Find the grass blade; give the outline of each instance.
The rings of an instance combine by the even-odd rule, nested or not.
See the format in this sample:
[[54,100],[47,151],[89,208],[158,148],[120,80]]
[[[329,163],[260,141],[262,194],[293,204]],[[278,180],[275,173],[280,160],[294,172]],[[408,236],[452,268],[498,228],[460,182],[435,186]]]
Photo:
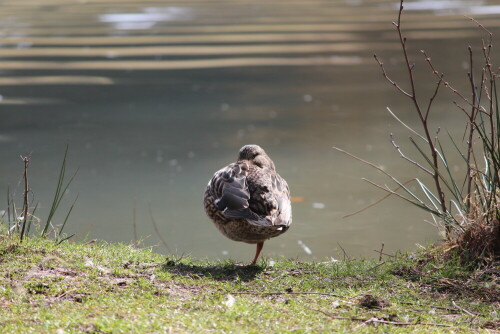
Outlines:
[[71,235],[60,240],[55,244],[58,245],[67,240],[68,240],[74,236],[76,235],[74,234]]
[[374,186],[394,195],[426,211],[441,217],[442,213],[439,212],[434,210],[423,202],[418,199],[419,200],[413,200],[398,193],[390,189],[391,188],[384,187],[371,181],[367,179],[362,179],[365,181],[373,185]]
[[[416,180],[424,193],[430,202],[431,202],[435,209],[439,211],[439,209],[435,202],[434,202],[435,199],[438,203],[439,201],[439,200],[418,178]],[[434,197],[434,200],[433,199]]]
[[[344,150],[337,147],[332,147],[336,150],[348,156],[366,164],[371,167],[376,169],[385,175],[398,185],[399,187],[405,191],[418,202],[423,203],[418,197],[414,194],[401,182],[393,176],[385,171],[380,167],[372,163],[354,155]],[[386,189],[382,187],[382,189]]]
[[439,146],[441,152],[440,157],[442,157],[442,162],[445,167],[453,189],[452,193],[457,201],[461,201],[463,199],[463,195],[461,191],[455,181],[455,179],[452,174],[450,168],[440,141],[438,140],[437,142]]
[[57,239],[58,238],[60,238],[69,217],[73,209],[75,204],[78,199],[78,195],[77,195],[67,214],[61,227],[59,231]]
[[[61,165],[58,182],[55,193],[51,208],[46,222],[41,234],[42,238],[46,236],[48,229],[51,224],[52,219],[61,201],[69,186],[72,182],[78,171],[78,168],[66,184],[64,187],[64,183],[68,150],[68,146],[67,146],[64,154],[63,161]],[[66,223],[66,221],[72,209],[72,206],[64,222],[63,227]]]
[[60,200],[60,194],[61,190],[64,180],[66,164],[66,160],[68,151],[68,146],[66,146],[66,149],[64,155],[63,160],[60,171],[59,176],[58,182],[56,188],[55,194],[52,203],[51,209],[47,218],[47,220],[41,234],[42,237],[45,237],[49,227],[52,219],[56,211],[58,204]]
[[34,208],[31,214],[31,219],[30,217],[29,223],[27,227],[26,235],[30,235],[29,234],[33,220],[34,218],[35,220],[35,213],[38,208],[39,203],[37,203]]

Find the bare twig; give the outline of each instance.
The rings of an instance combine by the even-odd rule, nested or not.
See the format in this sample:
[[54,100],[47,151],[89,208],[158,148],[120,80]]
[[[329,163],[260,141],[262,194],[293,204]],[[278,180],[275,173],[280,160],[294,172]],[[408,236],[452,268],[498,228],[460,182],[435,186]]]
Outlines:
[[327,296],[331,296],[344,299],[348,299],[348,297],[338,295],[338,294],[329,293],[311,292],[259,292],[246,291],[242,292],[232,292],[232,294],[236,294],[257,295],[312,295]]
[[138,247],[138,239],[137,235],[136,220],[136,201],[134,201],[133,212],[133,224],[134,242],[134,246]]
[[471,316],[477,316],[477,315],[457,305],[455,301],[453,299],[452,301],[452,305],[458,309],[458,310]]
[[[390,174],[388,173],[382,168],[372,163],[354,155],[344,150],[337,147],[333,147],[334,149],[351,157],[370,166],[371,167],[376,169],[385,175],[397,184],[398,184],[399,188],[396,189],[398,189],[402,188],[403,189],[412,196],[416,199],[416,197],[410,192],[408,188],[405,187],[406,182],[403,183]],[[406,200],[412,202],[403,196],[388,188],[383,188],[385,187],[377,186],[380,188],[388,192]],[[370,181],[366,180],[368,182],[372,182]],[[418,202],[422,203],[421,201]]]
[[392,145],[394,146],[402,158],[413,164],[425,172],[432,176],[433,176],[433,173],[429,170],[417,162],[410,158],[405,155],[402,151],[399,145],[397,145],[395,141],[392,132],[390,135]]
[[[445,216],[446,212],[440,212],[439,210],[435,210],[427,205],[408,189],[405,185],[407,182],[403,183],[387,172],[382,168],[374,164],[356,156],[348,152],[337,147],[333,147],[334,149],[351,157],[372,167],[376,169],[388,177],[397,184],[409,194],[414,200],[408,198],[392,190],[386,186],[384,187],[363,178],[364,180],[377,187],[387,192],[403,199],[416,206],[420,207],[433,214],[435,214],[441,217]],[[441,177],[437,169],[435,169],[435,175],[437,175],[438,179]],[[437,168],[434,165],[433,168]]]
[[71,289],[70,289],[63,292],[56,296],[54,297],[61,299],[68,295],[69,294],[80,289],[80,287],[75,288]]
[[[7,208],[6,212],[7,216],[7,221],[9,225],[8,232],[10,229],[10,224],[12,220],[11,217],[10,209],[11,207],[11,203],[10,188],[11,187],[7,186]],[[4,214],[5,216],[5,213]]]
[[[435,309],[446,311],[454,313],[457,313],[457,310],[455,309],[445,307],[435,306],[433,304],[432,308]],[[411,302],[399,301],[400,304],[402,304],[416,306],[420,306],[420,304],[415,303]]]
[[343,254],[343,258],[344,256],[343,260],[345,263],[345,261],[350,259],[348,255],[344,249],[340,244],[341,243],[337,243],[339,247],[342,250]]
[[475,120],[479,103],[477,99],[476,88],[474,77],[473,57],[472,48],[471,46],[468,47],[469,55],[470,71],[468,76],[471,87],[473,105],[470,112],[469,117],[469,134],[467,144],[467,155],[466,159],[467,169],[466,179],[467,183],[467,190],[466,205],[468,211],[471,204],[472,186],[471,163],[471,156],[473,152],[473,136],[475,128],[474,125]]
[[[381,254],[385,256],[387,256],[393,258],[397,258],[397,256],[395,255],[393,255],[382,252]],[[374,252],[379,253],[381,252],[378,250],[373,250]]]
[[384,243],[382,243],[381,246],[381,248],[379,252],[379,262],[383,261],[382,260],[382,256],[384,248]]
[[317,309],[312,309],[323,314],[331,318],[341,320],[360,321],[366,324],[373,323],[378,323],[394,325],[399,326],[415,326],[419,325],[426,326],[449,327],[453,328],[457,327],[451,325],[435,323],[425,323],[417,322],[413,323],[403,322],[389,321],[373,317],[368,319],[364,318],[346,317],[340,316],[327,312]]
[[415,82],[413,76],[413,72],[414,64],[410,64],[407,50],[406,45],[406,37],[403,36],[401,28],[401,18],[403,11],[403,4],[404,0],[400,0],[400,8],[398,13],[398,17],[397,24],[395,24],[402,49],[410,81],[411,89],[412,93],[411,94],[411,98],[416,106],[420,114],[420,108],[416,99],[416,95]]
[[438,79],[442,80],[442,84],[449,89],[462,100],[470,106],[472,107],[475,105],[472,103],[456,89],[447,81],[443,81],[443,74],[437,71],[434,66],[431,60],[431,59],[424,50],[421,50],[421,52],[424,56],[425,61],[427,62],[431,69],[434,75],[436,75]]
[[[392,193],[388,193],[379,199],[357,211],[343,216],[342,218],[347,218],[353,216],[362,212],[380,203],[389,197],[393,195]],[[415,181],[415,179],[410,179],[402,184],[406,186],[409,183]],[[393,189],[393,192],[395,192],[401,189],[401,188],[399,185],[397,188]]]
[[[365,178],[363,178],[363,180],[378,188],[398,197],[413,204],[423,208],[425,207],[426,210],[434,214],[440,215],[442,213],[433,210],[420,200],[416,198],[416,201],[412,201],[412,200],[392,190],[386,186],[385,187]],[[416,179],[411,179],[414,180]]]
[[469,19],[475,23],[490,36],[490,40],[492,38],[493,34],[493,33],[486,28],[479,22],[473,18],[468,16],[464,16]]
[[427,107],[426,113],[424,119],[427,121],[431,107],[438,93],[440,87],[443,81],[444,74],[441,74],[438,82],[437,83],[436,88],[432,97],[431,97]]
[[395,87],[403,94],[410,98],[413,96],[407,92],[399,86],[396,82],[389,78],[385,70],[383,62],[379,60],[379,59],[375,53],[374,57],[375,59],[378,63],[381,68],[382,72],[383,75],[386,80]]
[[465,108],[460,105],[455,101],[453,101],[453,104],[459,109],[464,112],[465,115],[469,118],[470,118],[470,114],[467,112]]
[[23,214],[23,221],[20,236],[20,240],[22,241],[24,236],[27,222],[28,212],[28,197],[29,191],[28,172],[28,168],[29,162],[30,160],[28,156],[21,156],[22,161],[23,159],[24,167],[24,171],[23,175],[24,183],[24,191],[23,210],[22,208]]

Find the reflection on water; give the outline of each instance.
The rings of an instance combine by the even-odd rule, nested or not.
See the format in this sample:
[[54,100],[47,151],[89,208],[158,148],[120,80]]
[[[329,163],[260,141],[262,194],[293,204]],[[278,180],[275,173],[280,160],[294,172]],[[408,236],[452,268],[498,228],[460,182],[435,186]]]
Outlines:
[[470,13],[473,15],[496,15],[500,14],[500,5],[495,5],[497,6],[475,6],[470,9]]
[[[161,244],[152,227],[149,207],[168,246],[180,254],[249,260],[254,248],[224,239],[205,216],[201,202],[204,189],[214,171],[234,160],[241,145],[253,143],[263,146],[273,158],[281,175],[287,179],[292,191],[294,224],[286,234],[265,244],[265,255],[310,258],[337,257],[340,246],[351,256],[373,256],[383,242],[387,252],[414,248],[415,243],[425,243],[439,238],[434,228],[424,222],[430,217],[394,198],[350,218],[341,218],[379,199],[384,194],[360,180],[363,176],[383,184],[388,181],[368,168],[333,151],[332,146],[340,147],[377,163],[404,180],[421,174],[399,157],[388,140],[390,132],[405,151],[411,153],[406,133],[384,109],[388,105],[405,123],[416,125],[410,105],[384,81],[373,58],[374,52],[386,62],[388,71],[399,81],[403,76],[391,21],[395,20],[397,1],[243,1],[189,0],[182,3],[154,0],[125,0],[51,1],[25,0],[0,5],[0,203],[4,203],[7,186],[15,189],[18,201],[21,195],[19,154],[31,153],[31,184],[40,215],[46,217],[64,147],[70,144],[69,166],[80,171],[65,197],[67,208],[78,193],[79,197],[67,230],[83,237],[127,242],[133,239],[133,216],[136,211],[138,235],[145,237],[145,245]],[[435,83],[418,51],[425,48],[435,63],[459,89],[466,87],[467,45],[479,50],[482,32],[461,14],[472,14],[495,33],[500,24],[496,9],[500,1],[408,1],[404,24],[419,76],[431,84],[417,87],[423,96],[432,92]],[[450,97],[445,91],[441,100],[437,100],[433,120],[461,140],[462,115],[449,104]],[[460,157],[450,158],[449,163],[460,173]],[[55,219],[64,220],[64,207]]]
[[188,20],[192,19],[189,8],[177,7],[147,7],[142,9],[142,13],[119,13],[103,14],[99,16],[99,21],[107,23],[112,23],[111,28],[118,30],[123,30],[150,29],[154,27],[157,22],[176,21]]
[[115,84],[111,78],[91,76],[54,76],[36,76],[4,77],[0,77],[0,85],[10,86],[15,85],[58,85],[63,84],[86,85],[106,85]]
[[[417,1],[409,1],[404,4],[404,9],[411,11],[415,10],[422,11],[433,11],[437,14],[466,13],[471,13],[472,9],[480,6],[483,8],[484,1],[457,0],[442,0],[438,1],[422,0]],[[394,8],[399,8],[399,4],[394,4]]]
[[[496,15],[500,14],[500,5],[486,5],[485,1],[475,1],[459,0],[445,1],[447,0],[435,1],[421,0],[419,1],[409,1],[405,3],[404,8],[410,11],[432,11],[438,15],[460,14],[469,15]],[[399,4],[394,4],[395,9],[399,7]]]

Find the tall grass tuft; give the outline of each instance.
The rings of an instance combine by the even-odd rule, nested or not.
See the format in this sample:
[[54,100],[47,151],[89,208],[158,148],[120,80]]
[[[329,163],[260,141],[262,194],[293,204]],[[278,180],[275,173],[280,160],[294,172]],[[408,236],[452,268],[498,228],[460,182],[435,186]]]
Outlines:
[[[492,64],[493,34],[475,20],[471,19],[487,36],[482,40],[481,61],[478,65],[474,63],[473,50],[469,45],[468,52],[470,71],[467,78],[471,92],[465,94],[454,88],[452,84],[445,80],[445,75],[435,68],[429,56],[422,49],[421,53],[431,72],[437,78],[431,96],[422,97],[417,89],[415,66],[410,60],[410,55],[402,28],[403,0],[401,0],[397,20],[393,23],[397,31],[409,88],[406,89],[387,74],[383,61],[377,55],[373,55],[381,70],[383,77],[401,94],[408,98],[420,123],[420,129],[415,129],[402,122],[393,111],[388,108],[390,114],[411,133],[410,141],[418,153],[416,158],[406,154],[390,134],[391,143],[402,158],[422,171],[430,177],[426,180],[416,177],[402,181],[375,165],[336,147],[335,149],[379,170],[396,184],[394,188],[377,184],[367,180],[371,184],[384,190],[390,195],[394,195],[430,213],[437,226],[442,229],[446,238],[445,252],[458,253],[462,259],[470,263],[479,264],[493,261],[500,258],[500,119],[497,80],[500,70]],[[459,112],[463,113],[465,126],[464,143],[457,143],[449,134],[448,138],[454,145],[456,152],[444,152],[439,130],[432,133],[430,117],[433,111],[433,103],[442,89],[449,89],[459,101],[452,101]],[[449,154],[460,154],[466,173],[458,176],[452,171],[448,161]],[[411,191],[409,183],[417,183],[419,192]],[[423,159],[424,163],[417,162]]]
[[18,237],[21,243],[26,236],[30,235],[32,225],[36,225],[37,227],[34,233],[45,239],[50,235],[53,235],[56,241],[59,243],[72,237],[73,235],[68,237],[63,234],[64,229],[78,197],[78,195],[70,207],[61,225],[54,225],[52,222],[64,195],[76,175],[77,171],[66,181],[66,168],[68,151],[68,147],[66,147],[59,174],[58,180],[49,213],[45,223],[41,226],[41,219],[35,215],[38,208],[38,202],[31,210],[30,203],[30,196],[31,190],[29,186],[28,169],[30,157],[26,156],[21,156],[24,166],[22,180],[24,185],[23,190],[23,204],[21,210],[17,208],[12,194],[7,187],[7,207],[2,213],[0,217],[0,230],[5,233],[8,237]]

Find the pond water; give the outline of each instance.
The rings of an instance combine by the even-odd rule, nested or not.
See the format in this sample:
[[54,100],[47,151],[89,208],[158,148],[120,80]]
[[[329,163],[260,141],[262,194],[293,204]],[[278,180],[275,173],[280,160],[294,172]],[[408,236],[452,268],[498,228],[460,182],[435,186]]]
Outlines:
[[[399,200],[390,198],[370,209],[348,218],[341,218],[381,198],[385,193],[363,181],[363,177],[393,187],[379,172],[332,149],[335,145],[384,167],[403,180],[426,176],[401,158],[390,142],[390,132],[406,152],[413,155],[407,132],[385,109],[389,106],[405,123],[420,129],[411,103],[383,79],[373,54],[384,60],[389,74],[408,88],[396,34],[391,23],[397,16],[397,2],[369,0],[267,1],[189,0],[185,1],[155,0],[19,0],[0,3],[0,203],[5,203],[8,185],[21,207],[22,190],[20,154],[31,154],[30,175],[33,203],[41,203],[37,214],[44,220],[48,213],[65,147],[69,144],[68,173],[79,169],[53,222],[60,225],[72,201],[79,196],[65,231],[79,238],[129,242],[134,239],[134,223],[143,246],[156,246],[157,251],[167,253],[152,223],[152,216],[171,253],[249,262],[255,247],[223,238],[205,215],[201,201],[206,184],[216,170],[235,160],[239,147],[251,143],[262,145],[273,159],[280,174],[288,181],[294,198],[292,228],[285,234],[266,243],[263,255],[321,259],[342,257],[342,248],[350,257],[373,257],[384,242],[386,253],[412,249],[440,238],[436,228],[429,224],[430,216]],[[416,63],[417,90],[425,104],[432,93],[436,82],[419,51],[425,48],[435,64],[457,88],[467,90],[468,45],[479,51],[484,33],[463,15],[472,15],[496,34],[500,25],[500,1],[463,1],[409,1],[403,19],[412,61]],[[452,104],[453,96],[444,88],[436,101],[430,118],[448,146],[446,130],[461,142],[465,118]],[[450,163],[457,173],[464,172],[458,155],[450,154]]]

